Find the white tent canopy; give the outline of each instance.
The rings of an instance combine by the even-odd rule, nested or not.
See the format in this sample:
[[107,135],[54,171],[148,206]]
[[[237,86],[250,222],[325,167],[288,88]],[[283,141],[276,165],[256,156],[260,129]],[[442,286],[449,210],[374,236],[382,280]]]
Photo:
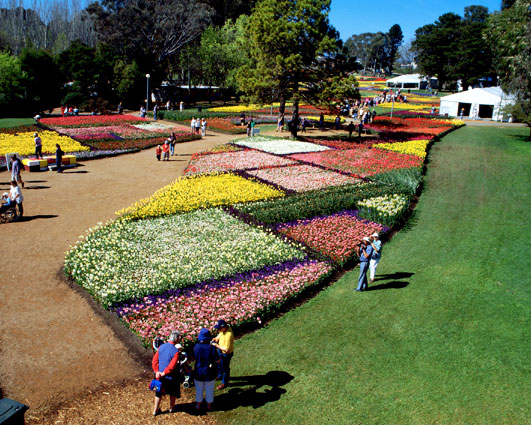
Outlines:
[[428,82],[431,81],[433,86],[431,87],[436,86],[437,80],[436,78],[431,78],[423,77],[419,74],[406,74],[390,79],[386,81],[386,87],[394,87],[406,89],[424,89],[428,86]]
[[490,87],[488,88],[477,88],[451,95],[441,98],[440,110],[440,114],[457,117],[463,115],[463,117],[478,118],[483,118],[497,120],[504,120],[502,109],[507,105],[514,102],[514,97],[506,94],[500,87]]

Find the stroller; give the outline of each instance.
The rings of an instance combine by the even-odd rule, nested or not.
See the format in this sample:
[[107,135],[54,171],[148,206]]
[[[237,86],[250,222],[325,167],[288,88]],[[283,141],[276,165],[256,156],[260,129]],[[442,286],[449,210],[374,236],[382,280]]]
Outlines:
[[[176,344],[175,346],[179,351],[179,371],[181,378],[181,382],[184,388],[189,388],[193,386],[192,373],[192,369],[188,365],[188,357],[187,353],[183,350],[183,346],[180,344]],[[152,345],[154,355],[158,351],[159,347],[166,342],[160,337],[158,336],[153,339]]]
[[[15,220],[16,216],[16,204],[13,202],[11,202],[10,205],[0,203],[0,222],[10,222]],[[2,195],[2,200],[7,200],[9,195],[7,192]]]

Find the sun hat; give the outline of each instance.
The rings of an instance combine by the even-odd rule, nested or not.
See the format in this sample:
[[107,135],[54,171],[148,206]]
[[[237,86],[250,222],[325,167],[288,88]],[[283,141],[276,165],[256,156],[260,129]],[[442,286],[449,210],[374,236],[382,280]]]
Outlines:
[[9,197],[9,193],[8,192],[4,192],[2,195],[2,197]]
[[379,237],[379,234],[376,232],[371,235],[373,237]]
[[216,329],[220,329],[224,327],[228,327],[228,326],[227,322],[222,319],[220,319],[214,327]]
[[369,242],[370,242],[370,238],[368,237],[364,237],[363,240]]
[[208,329],[204,328],[202,328],[199,333],[198,338],[199,342],[208,342],[212,339],[212,335]]

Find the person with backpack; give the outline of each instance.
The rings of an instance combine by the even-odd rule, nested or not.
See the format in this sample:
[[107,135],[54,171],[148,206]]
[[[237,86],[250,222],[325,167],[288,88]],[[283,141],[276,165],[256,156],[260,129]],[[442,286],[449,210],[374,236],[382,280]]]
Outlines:
[[155,400],[153,416],[157,416],[161,413],[160,404],[162,399],[165,394],[169,395],[170,403],[170,413],[175,413],[176,398],[180,398],[180,387],[181,377],[179,365],[179,349],[175,346],[177,345],[181,335],[179,331],[173,330],[170,334],[168,342],[160,346],[154,356],[152,362],[152,368],[155,374],[155,378],[161,382],[161,390],[155,392]]

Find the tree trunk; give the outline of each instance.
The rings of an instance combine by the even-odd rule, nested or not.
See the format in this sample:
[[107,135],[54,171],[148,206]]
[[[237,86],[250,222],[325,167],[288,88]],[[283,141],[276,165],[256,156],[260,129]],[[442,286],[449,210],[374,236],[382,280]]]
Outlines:
[[290,129],[291,134],[291,138],[296,139],[297,137],[298,130],[299,112],[299,102],[298,98],[295,98],[293,104],[293,111]]

